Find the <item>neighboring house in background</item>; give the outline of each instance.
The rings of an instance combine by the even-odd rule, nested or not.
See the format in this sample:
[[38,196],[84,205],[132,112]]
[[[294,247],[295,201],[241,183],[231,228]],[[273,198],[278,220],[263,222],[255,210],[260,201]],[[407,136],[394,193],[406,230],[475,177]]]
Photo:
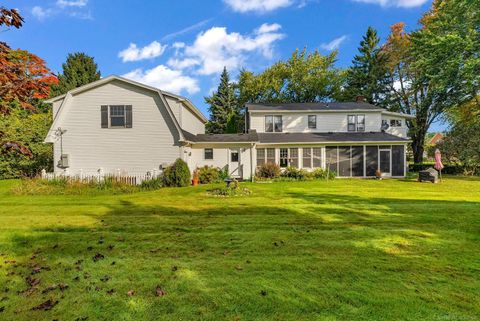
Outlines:
[[427,145],[435,145],[441,141],[443,140],[444,136],[442,133],[435,133],[429,140],[427,143]]
[[188,99],[142,84],[116,76],[110,76],[95,82],[70,91],[65,95],[53,98],[48,101],[53,104],[54,121],[45,141],[54,144],[55,172],[70,175],[95,175],[99,172],[126,175],[143,174],[149,171],[160,170],[178,158],[185,160],[191,171],[205,165],[223,168],[227,167],[231,176],[246,179],[252,178],[257,167],[267,162],[277,163],[282,167],[292,166],[309,170],[317,168],[328,168],[342,177],[372,177],[378,169],[386,176],[403,177],[406,173],[405,149],[408,142],[406,121],[412,116],[390,112],[360,100],[356,102],[340,103],[246,104],[246,128],[244,134],[205,134],[206,119]]

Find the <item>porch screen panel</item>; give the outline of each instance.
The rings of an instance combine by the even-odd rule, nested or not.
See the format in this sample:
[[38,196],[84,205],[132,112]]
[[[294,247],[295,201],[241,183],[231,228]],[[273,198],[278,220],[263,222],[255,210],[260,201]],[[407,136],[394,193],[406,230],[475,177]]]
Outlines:
[[366,146],[366,176],[375,176],[375,173],[378,168],[378,146]]
[[326,159],[327,167],[329,167],[329,170],[334,172],[338,173],[338,158],[337,147],[335,146],[329,146],[327,147],[326,148]]
[[259,149],[257,149],[257,166],[261,166],[261,165],[265,164],[265,149],[261,148]]
[[313,166],[314,168],[318,168],[321,167],[321,148],[313,148]]
[[351,149],[350,146],[342,146],[340,147],[339,148],[339,170],[338,175],[343,177],[347,177],[351,176],[351,152],[350,154]]
[[267,148],[266,153],[267,151],[267,157],[266,159],[267,163],[271,163],[274,164],[275,162],[275,148]]
[[297,168],[298,168],[299,159],[298,154],[298,148],[290,148],[290,166]]
[[303,168],[310,168],[312,167],[311,156],[311,148],[303,148]]
[[352,157],[352,176],[361,177],[365,176],[364,175],[364,151],[363,146],[352,146],[352,151],[351,149]]
[[404,170],[405,166],[404,161],[404,146],[402,145],[393,145],[392,148],[392,175],[395,176],[404,176]]

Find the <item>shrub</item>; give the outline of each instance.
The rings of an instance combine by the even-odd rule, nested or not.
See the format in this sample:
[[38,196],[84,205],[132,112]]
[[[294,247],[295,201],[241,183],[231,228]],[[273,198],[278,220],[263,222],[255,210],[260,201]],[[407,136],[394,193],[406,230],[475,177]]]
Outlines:
[[202,184],[208,184],[218,182],[220,181],[221,174],[221,170],[218,168],[211,166],[204,166],[200,168],[198,168],[199,182]]
[[294,167],[288,167],[281,173],[281,177],[288,178],[295,180],[306,180],[310,178],[311,178],[311,176],[309,172],[303,169],[299,169]]
[[257,170],[257,176],[261,178],[268,178],[272,179],[277,178],[280,176],[280,169],[279,165],[272,163],[265,163],[260,166]]
[[189,186],[191,183],[191,176],[190,171],[186,162],[178,158],[173,164],[165,169],[163,175],[163,182],[165,186],[174,187],[180,187]]
[[210,195],[217,196],[226,197],[237,196],[250,195],[251,191],[247,188],[241,187],[238,181],[234,179],[228,187],[225,187],[211,190],[207,191]]
[[140,186],[141,189],[146,190],[154,190],[159,189],[163,187],[163,177],[161,176],[155,178],[143,181]]
[[222,181],[228,178],[229,178],[229,169],[228,165],[227,165],[222,168],[224,169],[220,169],[220,180]]
[[336,177],[336,173],[333,171],[328,171],[324,169],[320,168],[315,168],[310,174],[313,179],[322,180],[330,179],[334,179]]

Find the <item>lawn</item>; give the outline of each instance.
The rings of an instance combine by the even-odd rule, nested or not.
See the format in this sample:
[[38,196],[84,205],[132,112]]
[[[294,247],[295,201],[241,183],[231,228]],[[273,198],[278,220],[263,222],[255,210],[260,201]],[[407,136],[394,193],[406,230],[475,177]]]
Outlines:
[[439,184],[419,183],[412,180],[346,180],[261,184],[245,183],[253,195],[229,198],[210,197],[205,191],[211,187],[171,188],[134,194],[81,196],[14,196],[9,191],[18,181],[0,181],[0,320],[344,320],[478,320],[480,315],[480,179],[449,177]]

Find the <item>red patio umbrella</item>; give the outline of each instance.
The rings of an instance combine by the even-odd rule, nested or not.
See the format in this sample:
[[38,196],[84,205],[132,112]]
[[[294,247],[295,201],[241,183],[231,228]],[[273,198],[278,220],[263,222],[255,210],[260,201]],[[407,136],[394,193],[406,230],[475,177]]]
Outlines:
[[437,148],[435,151],[435,163],[434,168],[440,172],[440,180],[442,179],[441,176],[441,172],[444,167],[444,166],[441,159],[441,153],[439,149]]

